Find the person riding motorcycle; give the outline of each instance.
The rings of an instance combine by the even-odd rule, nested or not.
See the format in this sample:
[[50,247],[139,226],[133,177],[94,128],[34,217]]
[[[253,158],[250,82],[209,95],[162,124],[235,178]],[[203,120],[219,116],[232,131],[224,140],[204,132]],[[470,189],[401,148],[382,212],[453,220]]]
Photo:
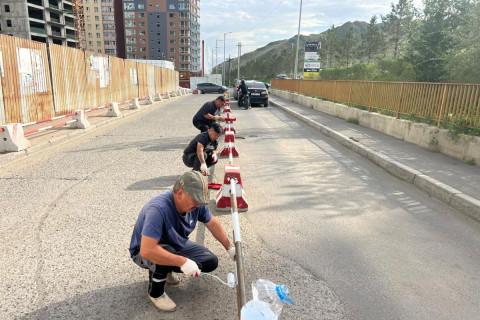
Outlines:
[[239,107],[243,107],[246,109],[250,107],[249,105],[245,106],[243,105],[243,101],[242,99],[244,95],[248,95],[248,92],[247,87],[245,83],[245,80],[242,79],[240,85],[238,89],[239,93],[238,97],[238,103]]

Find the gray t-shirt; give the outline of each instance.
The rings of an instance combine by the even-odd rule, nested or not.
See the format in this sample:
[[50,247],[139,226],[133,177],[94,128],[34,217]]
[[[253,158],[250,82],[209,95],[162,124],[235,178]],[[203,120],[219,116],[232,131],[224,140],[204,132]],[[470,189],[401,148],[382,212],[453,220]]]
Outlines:
[[175,249],[183,248],[188,239],[189,234],[195,229],[197,221],[208,223],[211,219],[212,215],[207,206],[202,206],[183,216],[178,213],[175,207],[172,189],[170,191],[160,194],[151,199],[142,209],[138,217],[134,227],[129,250],[131,257],[139,253],[142,235],[158,240],[158,244],[167,244],[171,246]]

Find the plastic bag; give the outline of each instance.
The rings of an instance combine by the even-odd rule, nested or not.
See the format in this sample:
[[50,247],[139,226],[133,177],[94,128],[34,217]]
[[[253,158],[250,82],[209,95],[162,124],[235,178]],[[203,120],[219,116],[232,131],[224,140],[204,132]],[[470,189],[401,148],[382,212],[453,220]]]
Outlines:
[[241,313],[242,320],[256,320],[260,319],[277,320],[282,310],[283,306],[287,301],[294,305],[295,304],[288,296],[288,290],[286,286],[282,285],[277,285],[269,280],[259,279],[252,283],[252,288],[253,300],[250,301],[242,308]]

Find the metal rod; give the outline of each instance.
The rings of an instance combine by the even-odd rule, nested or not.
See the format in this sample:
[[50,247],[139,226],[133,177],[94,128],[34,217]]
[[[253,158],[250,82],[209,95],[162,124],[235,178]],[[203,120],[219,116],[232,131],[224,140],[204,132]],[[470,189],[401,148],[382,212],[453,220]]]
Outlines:
[[246,304],[246,295],[244,274],[243,255],[241,240],[239,221],[237,204],[236,193],[236,183],[235,179],[230,179],[230,198],[231,202],[232,222],[234,231],[233,232],[233,236],[235,244],[236,254],[235,263],[236,261],[237,283],[237,288],[236,286],[237,296],[238,318],[241,319],[241,311],[242,307]]

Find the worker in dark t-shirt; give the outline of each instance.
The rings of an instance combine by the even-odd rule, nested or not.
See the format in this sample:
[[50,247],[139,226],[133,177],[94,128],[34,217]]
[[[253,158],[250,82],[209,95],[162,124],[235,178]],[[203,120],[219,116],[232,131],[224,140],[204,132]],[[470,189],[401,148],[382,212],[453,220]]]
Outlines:
[[217,155],[218,139],[223,133],[223,127],[215,121],[208,130],[197,135],[189,144],[185,149],[182,159],[185,165],[192,168],[197,171],[199,171],[205,175],[209,174],[207,168],[217,163],[218,159]]
[[193,118],[193,122],[194,126],[202,132],[207,131],[210,126],[216,121],[224,121],[223,117],[217,114],[224,105],[225,104],[225,100],[224,96],[218,96],[214,101],[206,102],[198,111]]

